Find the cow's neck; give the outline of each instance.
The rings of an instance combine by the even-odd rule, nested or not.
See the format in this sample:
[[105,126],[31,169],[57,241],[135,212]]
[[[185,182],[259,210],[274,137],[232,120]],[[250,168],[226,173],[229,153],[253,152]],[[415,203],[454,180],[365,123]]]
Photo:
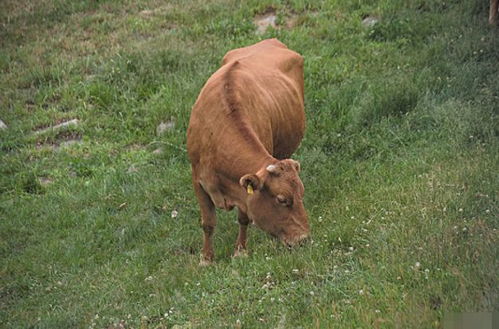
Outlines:
[[260,171],[265,169],[268,165],[276,163],[278,160],[271,156],[254,133],[250,136],[245,136],[237,133],[231,134],[230,140],[225,140],[224,145],[220,145],[224,151],[223,161],[228,161],[217,168],[223,168],[223,172],[218,172],[226,197],[230,199],[228,202],[237,207],[244,212],[246,211],[246,204],[247,192],[239,183],[241,177],[247,174],[255,174]]
[[242,147],[233,147],[233,151],[227,159],[228,163],[224,167],[228,169],[224,174],[233,181],[239,183],[239,179],[246,174],[255,174],[263,168],[278,161],[267,152],[263,146],[259,149],[250,147]]

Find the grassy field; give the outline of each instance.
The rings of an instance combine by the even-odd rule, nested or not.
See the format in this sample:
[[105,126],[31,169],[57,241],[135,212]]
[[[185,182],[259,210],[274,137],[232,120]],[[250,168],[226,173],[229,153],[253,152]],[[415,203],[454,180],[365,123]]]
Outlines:
[[[354,1],[253,0],[29,1],[2,0],[0,6],[0,119],[9,127],[0,130],[0,327],[5,328],[387,328],[443,328],[445,316],[452,313],[499,310],[498,187],[499,29],[487,26],[488,1],[384,0]],[[184,147],[190,109],[206,79],[217,69],[225,51],[274,36],[305,57],[307,133],[294,158],[301,162],[313,242],[290,251],[254,227],[249,232],[249,258],[230,258],[238,229],[235,212],[220,212],[215,239],[216,264],[205,268],[198,267],[202,239],[198,207],[190,182],[190,167]],[[255,17],[267,13],[277,14],[277,26],[256,34]],[[79,123],[58,129],[48,127],[74,119]],[[366,18],[377,19],[377,24],[367,26],[361,22]],[[156,130],[161,121],[169,127],[160,135]]]

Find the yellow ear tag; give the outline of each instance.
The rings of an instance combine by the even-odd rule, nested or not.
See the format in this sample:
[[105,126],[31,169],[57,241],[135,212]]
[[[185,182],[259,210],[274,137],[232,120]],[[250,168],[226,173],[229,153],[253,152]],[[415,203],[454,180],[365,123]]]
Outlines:
[[252,195],[254,192],[253,188],[251,184],[248,184],[247,187],[247,193],[250,195]]

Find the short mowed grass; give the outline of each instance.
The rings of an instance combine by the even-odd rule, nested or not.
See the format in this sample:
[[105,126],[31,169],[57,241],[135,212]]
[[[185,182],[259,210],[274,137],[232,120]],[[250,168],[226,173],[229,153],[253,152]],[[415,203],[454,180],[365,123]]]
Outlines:
[[[446,316],[455,312],[490,312],[498,309],[498,189],[499,29],[487,26],[487,1],[385,0],[355,1],[250,0],[176,1],[3,1],[0,5],[0,118],[9,127],[0,131],[0,328],[443,328]],[[210,267],[198,267],[202,239],[197,202],[192,191],[185,139],[190,110],[204,82],[217,69],[225,51],[274,36],[305,57],[306,135],[294,158],[301,162],[307,209],[312,230],[312,242],[290,251],[258,229],[250,228],[249,257],[231,259],[238,227],[234,213],[219,211],[215,242],[216,262]],[[277,27],[257,35],[254,18],[271,11],[277,15]],[[76,118],[79,124],[55,130],[37,131]],[[376,24],[367,27],[361,22],[367,17],[378,19]],[[156,128],[162,121],[171,127],[159,135]]]

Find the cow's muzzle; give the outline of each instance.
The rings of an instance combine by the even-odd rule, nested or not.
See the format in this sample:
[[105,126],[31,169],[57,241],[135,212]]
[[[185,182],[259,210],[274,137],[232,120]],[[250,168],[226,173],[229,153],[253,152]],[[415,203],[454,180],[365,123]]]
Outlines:
[[289,248],[291,248],[303,245],[309,240],[310,235],[309,233],[306,233],[302,234],[292,238],[288,238],[284,237],[280,240],[284,243],[283,244]]

